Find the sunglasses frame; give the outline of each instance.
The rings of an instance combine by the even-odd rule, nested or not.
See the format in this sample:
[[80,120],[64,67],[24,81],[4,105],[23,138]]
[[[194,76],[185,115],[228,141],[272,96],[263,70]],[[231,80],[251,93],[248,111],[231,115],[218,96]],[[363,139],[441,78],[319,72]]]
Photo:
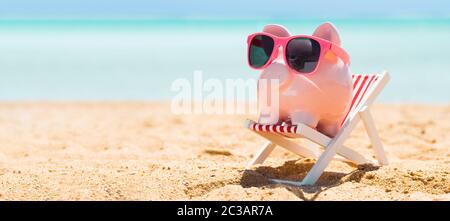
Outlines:
[[[279,47],[283,47],[283,57],[286,65],[292,70],[300,74],[312,74],[316,72],[319,66],[322,59],[326,52],[331,51],[343,61],[346,65],[350,65],[350,60],[348,55],[345,50],[338,45],[331,42],[327,40],[313,36],[303,35],[297,35],[286,37],[281,37],[268,33],[262,32],[258,32],[252,34],[248,36],[247,41],[247,61],[249,66],[253,69],[259,70],[265,68],[271,64],[278,56],[278,51]],[[320,46],[320,53],[318,61],[316,66],[313,71],[305,73],[297,71],[290,66],[286,56],[286,47],[290,41],[297,38],[306,38],[314,40],[318,42]],[[268,60],[263,66],[259,67],[253,67],[250,62],[250,49],[253,38],[262,35],[272,38],[274,42],[274,46],[271,54]]]

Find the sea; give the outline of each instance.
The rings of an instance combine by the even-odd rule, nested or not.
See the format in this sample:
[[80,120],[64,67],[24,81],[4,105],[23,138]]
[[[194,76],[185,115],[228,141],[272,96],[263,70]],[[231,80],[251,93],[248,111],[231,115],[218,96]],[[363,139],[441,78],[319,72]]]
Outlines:
[[450,104],[450,20],[431,20],[409,19],[398,20],[380,19],[364,20],[356,19],[326,20],[282,20],[272,19],[250,20],[198,20],[192,19],[168,20],[110,20],[0,20],[0,101],[164,101],[171,100],[177,93],[173,88],[173,83],[178,79],[193,81],[194,72],[201,72],[204,80],[215,79],[224,82],[228,79],[257,79],[259,72],[248,68],[246,57],[246,39],[249,34],[260,31],[267,24],[279,24],[287,27],[292,34],[312,34],[315,28],[325,21],[332,22],[338,29],[343,47],[351,57],[351,69],[353,73],[379,73],[385,70],[391,74],[391,80],[377,101],[387,103],[427,103]]

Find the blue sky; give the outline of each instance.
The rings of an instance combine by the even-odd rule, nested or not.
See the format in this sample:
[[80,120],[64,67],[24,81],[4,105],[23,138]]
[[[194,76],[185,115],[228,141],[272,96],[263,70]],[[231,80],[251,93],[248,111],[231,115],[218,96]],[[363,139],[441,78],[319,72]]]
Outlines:
[[324,0],[292,1],[286,1],[274,0],[270,1],[254,0],[226,0],[222,1],[216,0],[0,0],[0,19],[51,19],[66,18],[89,19],[128,19],[189,18],[222,19],[247,18],[251,19],[268,18],[283,18],[292,19],[299,18],[303,19],[308,18],[313,19],[332,18],[336,19],[341,18],[450,18],[450,0],[378,0],[374,1],[358,0],[348,0],[328,1]]

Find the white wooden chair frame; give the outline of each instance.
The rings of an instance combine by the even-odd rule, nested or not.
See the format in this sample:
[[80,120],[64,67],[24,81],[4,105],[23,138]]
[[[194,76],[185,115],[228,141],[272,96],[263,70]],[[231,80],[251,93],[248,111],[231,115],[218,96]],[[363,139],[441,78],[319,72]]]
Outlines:
[[[254,157],[247,167],[248,169],[257,164],[262,164],[267,158],[277,145],[282,147],[294,153],[304,157],[313,158],[317,159],[317,161],[307,175],[301,182],[274,180],[275,181],[297,185],[314,185],[329,164],[332,159],[348,161],[357,164],[375,163],[371,160],[368,160],[360,154],[349,148],[342,145],[360,120],[362,120],[371,142],[376,157],[380,165],[387,165],[388,161],[383,148],[382,144],[375,127],[373,118],[371,116],[369,107],[390,79],[389,74],[385,71],[376,77],[378,78],[362,97],[360,103],[350,113],[337,135],[333,139],[304,124],[298,124],[293,138],[307,138],[325,149],[322,153],[318,148],[306,148],[292,141],[287,135],[292,137],[292,133],[288,134],[276,133],[264,131],[260,131],[252,130],[252,131],[269,140]],[[257,123],[250,120],[246,120],[246,127],[250,129]],[[342,156],[337,158],[336,154]]]

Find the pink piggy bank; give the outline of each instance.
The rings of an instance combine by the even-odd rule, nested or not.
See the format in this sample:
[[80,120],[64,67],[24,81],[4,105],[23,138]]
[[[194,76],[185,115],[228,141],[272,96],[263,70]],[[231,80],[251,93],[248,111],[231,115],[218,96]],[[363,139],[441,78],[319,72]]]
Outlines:
[[349,58],[345,51],[340,46],[341,42],[336,28],[330,23],[324,23],[317,28],[312,36],[304,35],[291,36],[287,29],[278,25],[268,25],[264,27],[263,31],[249,36],[248,43],[248,53],[249,65],[254,68],[262,70],[258,83],[258,101],[259,114],[258,124],[279,124],[283,122],[295,125],[301,123],[305,124],[331,137],[335,136],[339,130],[342,122],[347,113],[350,106],[352,94],[352,81],[349,69]]

